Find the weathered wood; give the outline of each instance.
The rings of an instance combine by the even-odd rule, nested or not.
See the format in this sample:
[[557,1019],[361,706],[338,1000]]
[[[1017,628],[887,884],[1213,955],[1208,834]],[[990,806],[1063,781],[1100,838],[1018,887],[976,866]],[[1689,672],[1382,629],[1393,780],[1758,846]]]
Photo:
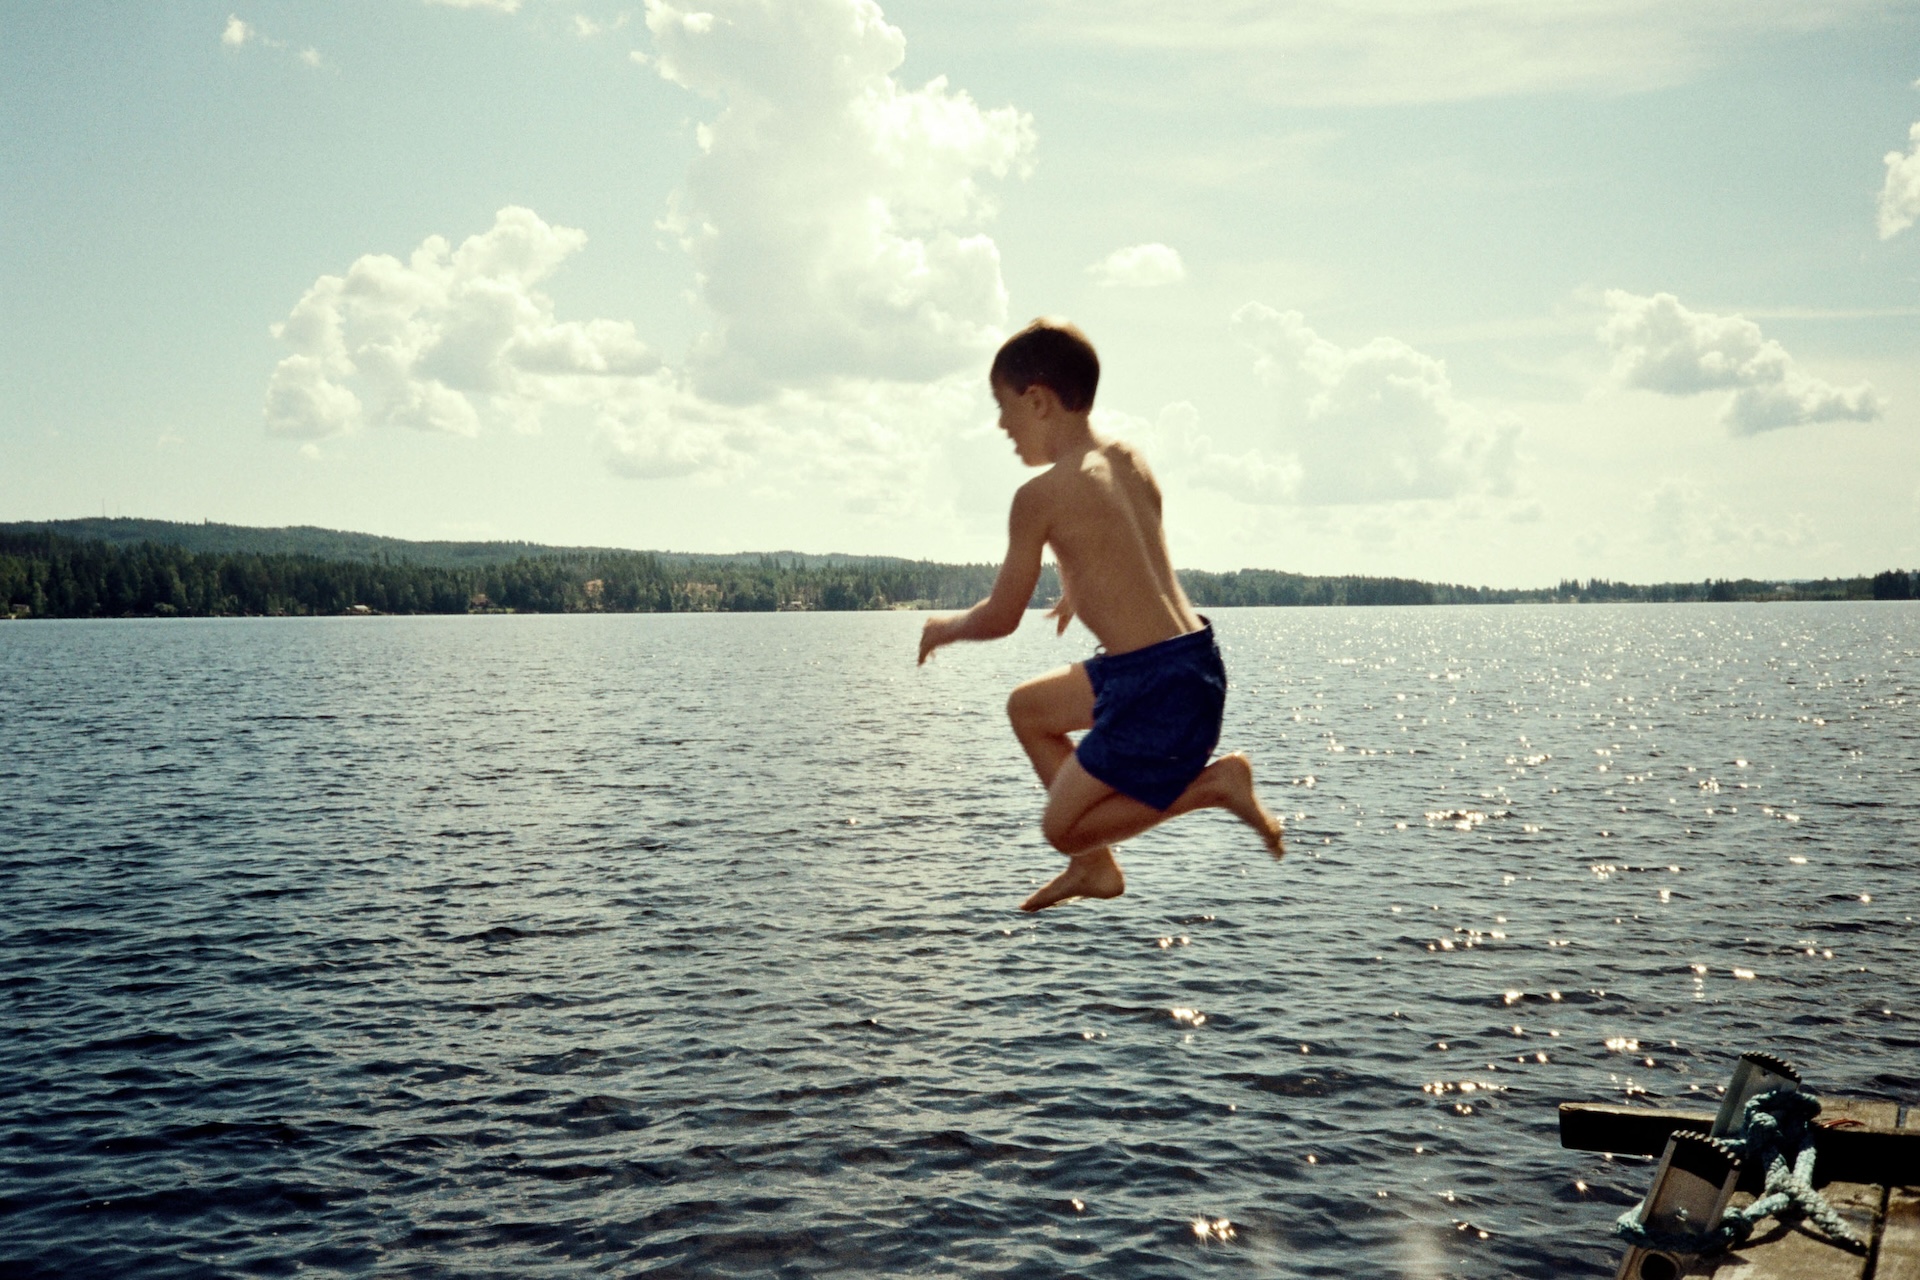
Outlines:
[[1610,1152],[1615,1154],[1658,1155],[1664,1151],[1667,1139],[1674,1131],[1708,1133],[1715,1118],[1711,1112],[1618,1106],[1613,1104],[1567,1102],[1558,1108],[1561,1145],[1567,1149]]
[[[1861,1280],[1865,1276],[1868,1257],[1833,1244],[1807,1224],[1798,1222],[1786,1227],[1767,1220],[1743,1246],[1721,1257],[1709,1275],[1715,1280]],[[1871,1240],[1883,1193],[1879,1185],[1849,1181],[1830,1181],[1822,1191],[1828,1201],[1864,1240]],[[1823,1104],[1823,1118],[1851,1120],[1896,1132],[1897,1104],[1834,1099]],[[1752,1203],[1752,1195],[1742,1194],[1735,1197],[1735,1209]]]
[[1889,1197],[1873,1280],[1920,1280],[1920,1187],[1889,1188]]
[[[1887,1206],[1877,1254],[1877,1265],[1872,1280],[1920,1280],[1920,1185],[1896,1185],[1889,1187]],[[1907,1115],[1905,1129],[1920,1132],[1920,1107],[1911,1107]],[[1920,1171],[1909,1173],[1907,1181],[1911,1184],[1920,1184]]]
[[[1898,1107],[1890,1103],[1864,1104],[1835,1099],[1823,1101],[1823,1111],[1815,1125],[1816,1179],[1900,1185],[1920,1183],[1920,1129],[1894,1127]],[[1707,1133],[1713,1121],[1713,1113],[1618,1106],[1612,1104],[1562,1103],[1559,1109],[1561,1144],[1568,1149],[1657,1156],[1664,1150],[1667,1137],[1676,1130]],[[1885,1117],[1885,1121],[1835,1127],[1834,1120],[1859,1119],[1868,1114]],[[1747,1170],[1747,1177],[1756,1184],[1765,1171]],[[1876,1109],[1869,1113],[1848,1110],[1863,1106]]]

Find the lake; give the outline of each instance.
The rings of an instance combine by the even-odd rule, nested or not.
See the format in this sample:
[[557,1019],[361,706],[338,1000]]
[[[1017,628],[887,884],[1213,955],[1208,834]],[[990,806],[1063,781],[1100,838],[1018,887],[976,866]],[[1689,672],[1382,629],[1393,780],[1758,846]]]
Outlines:
[[1023,917],[1014,906],[1062,863],[1036,831],[1042,795],[1003,719],[1011,685],[1089,651],[1084,631],[1058,641],[1035,614],[1015,638],[914,663],[913,613],[392,618],[4,624],[0,643],[0,1273],[30,1276],[404,1275],[409,1276],[1610,1276],[1612,1219],[1644,1191],[1651,1162],[1560,1150],[1554,1108],[1563,1099],[1711,1106],[1740,1051],[1767,1048],[1797,1061],[1813,1090],[1920,1102],[1920,605],[1844,604],[1219,610],[1214,617],[1233,683],[1223,747],[1247,751],[1290,840],[1280,865],[1225,814],[1194,814],[1122,847],[1128,896]]

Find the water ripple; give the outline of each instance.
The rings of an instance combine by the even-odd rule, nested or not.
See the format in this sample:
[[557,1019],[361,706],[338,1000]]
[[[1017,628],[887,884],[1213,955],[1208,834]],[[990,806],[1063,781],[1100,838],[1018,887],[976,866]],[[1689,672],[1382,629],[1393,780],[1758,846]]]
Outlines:
[[1916,932],[1916,625],[1911,605],[1221,611],[1217,625],[1235,683],[1225,745],[1249,751],[1289,820],[1292,855],[1276,868],[1229,819],[1201,814],[1128,846],[1129,895],[1029,920],[1011,908],[1058,865],[1034,826],[1041,795],[998,712],[1008,687],[1078,653],[1040,630],[914,668],[911,614],[59,623],[0,626],[0,1273],[25,1276],[572,1275],[588,1269],[668,1275],[1610,1275],[1609,1220],[1643,1188],[1647,1164],[1559,1150],[1553,1105],[1570,1098],[1709,1106],[1734,1054],[1764,1046],[1799,1060],[1816,1088],[1913,1101],[1920,1088]]

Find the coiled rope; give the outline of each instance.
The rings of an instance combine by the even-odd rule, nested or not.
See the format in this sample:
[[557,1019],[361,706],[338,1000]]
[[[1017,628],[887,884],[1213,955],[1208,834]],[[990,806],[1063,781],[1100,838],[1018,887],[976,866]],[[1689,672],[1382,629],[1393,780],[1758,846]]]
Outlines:
[[1638,1206],[1619,1216],[1615,1233],[1636,1246],[1670,1252],[1704,1254],[1725,1250],[1745,1241],[1761,1220],[1770,1216],[1785,1222],[1789,1215],[1808,1217],[1836,1244],[1863,1253],[1867,1245],[1812,1186],[1815,1150],[1810,1124],[1821,1108],[1815,1096],[1787,1088],[1754,1095],[1744,1106],[1739,1136],[1722,1140],[1747,1166],[1766,1169],[1763,1193],[1744,1209],[1728,1209],[1717,1227],[1704,1232],[1683,1234],[1648,1231]]

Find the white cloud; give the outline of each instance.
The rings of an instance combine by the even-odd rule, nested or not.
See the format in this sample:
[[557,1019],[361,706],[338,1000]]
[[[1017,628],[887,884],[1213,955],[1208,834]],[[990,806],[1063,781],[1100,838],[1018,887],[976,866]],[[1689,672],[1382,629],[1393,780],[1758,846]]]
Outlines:
[[274,333],[292,348],[271,376],[264,406],[268,432],[309,442],[373,427],[402,427],[472,437],[488,426],[531,429],[550,408],[588,414],[604,461],[615,474],[643,480],[742,480],[777,492],[830,492],[834,505],[858,512],[898,515],[925,500],[950,439],[991,416],[979,368],[924,382],[848,377],[780,389],[758,403],[731,403],[703,396],[684,370],[665,368],[625,321],[561,321],[539,285],[585,242],[584,232],[547,224],[529,209],[501,209],[492,228],[455,246],[432,235],[404,261],[388,255],[364,254],[344,274],[320,276]]
[[869,379],[840,379],[829,385],[780,391],[762,404],[736,405],[703,398],[675,374],[664,371],[654,377],[621,384],[597,414],[596,430],[607,464],[619,475],[648,480],[688,478],[741,481],[768,498],[803,493],[831,494],[832,505],[862,514],[900,516],[938,499],[943,460],[952,441],[990,417],[983,383],[974,371],[920,384]]
[[653,64],[663,77],[722,104],[717,115],[697,131],[700,147],[667,224],[695,261],[699,293],[714,319],[688,360],[700,393],[740,403],[841,376],[921,382],[981,363],[996,343],[1007,315],[998,248],[980,229],[995,210],[982,181],[1022,171],[1034,143],[1031,119],[1010,107],[985,111],[940,77],[910,91],[892,77],[904,58],[904,40],[871,0],[723,0],[700,12],[650,0],[646,19],[657,46]]
[[1816,542],[1814,527],[1804,513],[1776,513],[1768,524],[1742,520],[1731,508],[1703,494],[1697,486],[1684,480],[1665,479],[1646,495],[1643,539],[1692,564],[1699,564],[1698,552],[1707,549],[1738,554],[1721,556],[1732,564],[1750,559],[1748,553],[1765,550],[1799,550]]
[[1197,486],[1215,490],[1256,505],[1274,505],[1298,500],[1303,470],[1296,454],[1257,447],[1235,452],[1219,446],[1202,430],[1199,409],[1183,400],[1164,406],[1152,421],[1108,410],[1095,410],[1095,421],[1100,430],[1132,439],[1143,446],[1150,466]]
[[1515,94],[1636,91],[1677,83],[1728,58],[1740,45],[1774,35],[1827,28],[1882,9],[1881,0],[1700,0],[1678,5],[1661,0],[1584,0],[1548,5],[1526,0],[1221,0],[1199,17],[1188,8],[1153,0],[1039,0],[1024,11],[1025,36],[1055,46],[1081,44],[1185,58],[1210,88],[1226,83],[1257,98],[1301,105],[1349,105],[1467,100]]
[[1233,314],[1234,335],[1255,354],[1255,373],[1277,394],[1279,414],[1271,441],[1218,478],[1217,485],[1242,497],[1250,484],[1268,498],[1308,504],[1343,504],[1457,498],[1484,492],[1504,494],[1513,488],[1517,424],[1493,418],[1457,397],[1443,362],[1389,336],[1346,349],[1317,335],[1299,314],[1249,302]]
[[1833,421],[1873,421],[1881,415],[1882,401],[1869,384],[1842,389],[1802,373],[1780,343],[1764,336],[1758,325],[1740,316],[1721,316],[1687,310],[1670,293],[1642,296],[1611,289],[1603,297],[1609,313],[1598,334],[1614,353],[1614,377],[1624,385],[1679,396],[1726,389],[1734,391],[1721,412],[1721,420],[1734,435],[1749,435],[1790,426]]
[[344,275],[322,275],[274,333],[294,349],[274,370],[266,396],[266,425],[274,434],[313,439],[375,425],[398,425],[462,435],[474,435],[487,418],[532,427],[546,404],[595,404],[607,394],[607,380],[642,379],[660,366],[627,322],[556,320],[552,301],[535,287],[586,242],[583,231],[549,225],[528,209],[501,209],[492,228],[452,248],[444,238],[432,235],[405,261],[373,253],[357,259]]
[[1518,425],[1496,419],[1457,398],[1442,362],[1389,337],[1347,350],[1318,336],[1296,311],[1282,312],[1251,302],[1233,314],[1233,334],[1255,354],[1255,373],[1275,394],[1275,420],[1249,448],[1221,443],[1202,429],[1199,411],[1186,401],[1165,406],[1153,421],[1107,411],[1095,411],[1100,428],[1143,442],[1150,463],[1187,484],[1212,489],[1249,504],[1329,506],[1472,498],[1513,492]]
[[672,479],[695,475],[722,476],[738,473],[764,442],[762,426],[752,412],[702,401],[673,371],[664,370],[652,377],[631,380],[613,388],[598,409],[596,428],[606,462],[615,473],[638,479]]
[[777,500],[815,492],[851,512],[897,516],[950,490],[952,441],[992,419],[983,370],[1005,322],[1006,300],[995,243],[979,230],[994,211],[985,185],[1024,168],[1034,143],[1031,120],[1011,108],[986,111],[939,79],[913,90],[894,81],[904,41],[870,0],[727,0],[702,13],[654,2],[646,10],[656,49],[633,60],[720,104],[696,134],[701,147],[665,223],[690,253],[709,322],[683,362],[662,366],[625,321],[561,321],[539,286],[585,239],[524,209],[502,209],[493,228],[457,247],[432,236],[406,261],[375,253],[315,282],[278,332],[290,347],[267,388],[266,421],[272,433],[310,440],[384,424],[470,436],[491,425],[530,426],[551,406],[587,422],[611,471],[642,480],[728,481],[742,492]]
[[[289,41],[266,35],[256,27],[231,13],[222,31],[220,39],[222,46],[231,50],[237,50],[249,44],[254,44],[283,52],[289,48]],[[308,47],[299,51],[296,56],[300,62],[311,68],[318,69],[324,67],[324,60],[316,48]]]
[[1098,284],[1115,287],[1152,287],[1183,282],[1188,276],[1179,252],[1161,243],[1146,243],[1118,249],[1100,261],[1089,266],[1086,271]]
[[1920,121],[1911,126],[1909,136],[1910,144],[1908,152],[1890,151],[1883,157],[1887,172],[1878,205],[1878,228],[1881,239],[1889,239],[1920,219]]

